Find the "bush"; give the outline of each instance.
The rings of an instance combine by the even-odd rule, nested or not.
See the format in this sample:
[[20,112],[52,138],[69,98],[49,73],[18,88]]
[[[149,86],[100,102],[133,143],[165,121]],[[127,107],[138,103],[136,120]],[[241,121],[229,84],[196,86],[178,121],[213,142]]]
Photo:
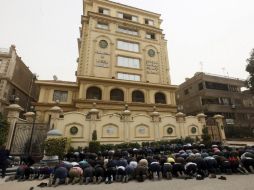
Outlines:
[[194,143],[195,140],[194,139],[190,137],[186,137],[184,140],[185,143],[192,143],[190,144]]
[[208,132],[208,127],[204,127],[202,130],[202,134],[203,132],[202,137],[202,143],[206,145],[212,144],[211,143],[211,137]]
[[100,147],[101,151],[112,150],[115,148],[115,145],[111,144],[104,144],[100,145]]
[[53,156],[57,155],[61,161],[69,148],[70,143],[70,139],[69,139],[65,137],[60,137],[62,138],[50,138],[45,141],[43,145],[45,152],[46,155],[49,156]]
[[90,152],[96,153],[101,150],[100,143],[101,142],[96,141],[93,141],[89,142],[89,147],[88,148]]

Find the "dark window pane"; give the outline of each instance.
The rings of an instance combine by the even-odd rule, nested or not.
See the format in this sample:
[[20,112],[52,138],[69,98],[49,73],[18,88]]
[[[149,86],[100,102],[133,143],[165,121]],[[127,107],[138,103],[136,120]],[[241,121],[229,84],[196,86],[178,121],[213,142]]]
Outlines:
[[112,91],[111,89],[110,96],[110,100],[117,101],[124,101],[124,94],[122,90],[118,89],[113,89]]
[[156,93],[155,96],[155,103],[167,104],[166,103],[166,98],[164,94],[162,93]]
[[144,102],[144,96],[143,92],[139,91],[133,91],[132,96],[132,101],[135,102]]
[[94,99],[101,100],[102,95],[100,94],[102,94],[100,89],[97,87],[91,87],[87,89],[86,99]]

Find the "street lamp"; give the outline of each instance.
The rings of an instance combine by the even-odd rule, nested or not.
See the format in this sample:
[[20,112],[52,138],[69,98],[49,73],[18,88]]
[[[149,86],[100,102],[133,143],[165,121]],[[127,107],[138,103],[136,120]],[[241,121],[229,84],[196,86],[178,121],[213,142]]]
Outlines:
[[34,130],[36,118],[36,111],[34,106],[31,106],[30,109],[30,111],[34,113],[32,123],[31,136],[30,137],[28,151],[28,155],[31,155],[32,149],[32,143]]

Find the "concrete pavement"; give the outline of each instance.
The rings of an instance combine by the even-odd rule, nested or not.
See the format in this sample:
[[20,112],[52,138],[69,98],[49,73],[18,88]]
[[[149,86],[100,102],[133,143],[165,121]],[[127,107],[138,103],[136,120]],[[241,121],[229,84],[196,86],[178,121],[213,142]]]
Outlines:
[[[103,190],[131,190],[129,189],[136,190],[167,190],[171,189],[180,190],[223,190],[253,190],[254,184],[254,174],[249,175],[234,175],[226,176],[228,180],[211,179],[207,178],[201,181],[194,179],[190,179],[186,180],[180,179],[153,181],[147,180],[141,183],[135,181],[131,181],[127,183],[116,183],[108,184],[102,183],[98,185],[97,184],[81,185],[75,184],[77,185],[61,185],[57,187],[47,187],[41,188],[36,186],[42,182],[38,180],[32,181],[19,182],[15,181],[9,182],[5,182],[0,178],[0,190],[29,190],[32,186],[34,190],[40,190],[38,189],[47,190],[77,190],[81,190],[85,189],[92,190],[101,190],[103,187]],[[44,180],[43,182],[48,182]]]

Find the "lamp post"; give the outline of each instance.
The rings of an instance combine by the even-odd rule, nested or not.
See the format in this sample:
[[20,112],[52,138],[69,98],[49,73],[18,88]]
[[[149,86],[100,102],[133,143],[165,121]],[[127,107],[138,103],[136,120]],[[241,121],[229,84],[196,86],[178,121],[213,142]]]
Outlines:
[[31,134],[29,142],[28,151],[28,155],[30,156],[32,152],[32,143],[34,130],[36,118],[36,112],[34,106],[31,106],[30,108],[30,112],[34,113],[33,116],[32,125]]

